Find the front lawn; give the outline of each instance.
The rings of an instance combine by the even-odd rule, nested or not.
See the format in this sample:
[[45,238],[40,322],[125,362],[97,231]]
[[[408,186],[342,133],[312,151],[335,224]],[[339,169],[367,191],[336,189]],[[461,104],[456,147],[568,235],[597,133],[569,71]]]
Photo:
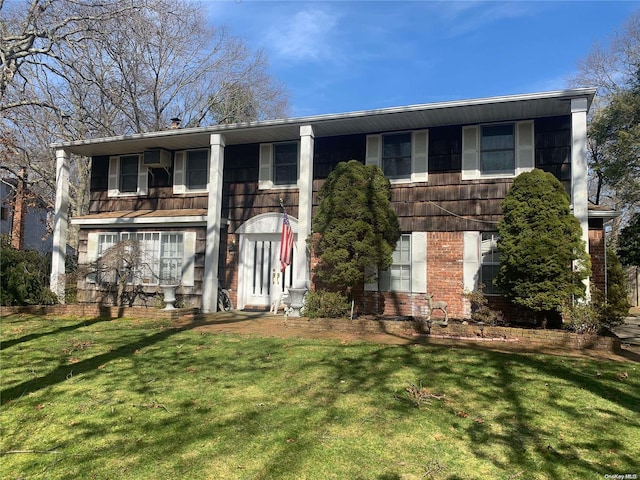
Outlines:
[[637,363],[529,354],[502,353],[442,346],[396,346],[299,339],[283,339],[181,331],[159,321],[115,320],[57,320],[11,315],[1,320],[0,478],[5,479],[358,479],[603,479],[607,475],[640,473],[640,371]]

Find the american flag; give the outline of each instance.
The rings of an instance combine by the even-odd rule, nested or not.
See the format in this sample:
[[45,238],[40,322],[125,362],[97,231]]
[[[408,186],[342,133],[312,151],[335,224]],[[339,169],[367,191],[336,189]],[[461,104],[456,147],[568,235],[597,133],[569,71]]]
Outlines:
[[280,249],[280,253],[281,271],[284,272],[287,266],[291,264],[292,256],[292,250],[294,242],[294,235],[287,215],[283,207],[283,221],[281,237]]

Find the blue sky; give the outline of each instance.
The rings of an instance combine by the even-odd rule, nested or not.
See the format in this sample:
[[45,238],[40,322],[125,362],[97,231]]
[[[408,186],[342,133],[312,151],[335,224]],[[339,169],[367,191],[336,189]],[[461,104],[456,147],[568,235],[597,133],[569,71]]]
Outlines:
[[464,99],[566,89],[568,76],[575,74],[577,62],[585,57],[595,43],[606,45],[611,35],[620,30],[631,13],[640,9],[640,1],[538,1],[534,2],[338,1],[312,2],[238,0],[206,2],[212,23],[227,25],[232,33],[245,39],[252,48],[264,50],[269,57],[271,73],[284,84],[289,92],[292,117]]

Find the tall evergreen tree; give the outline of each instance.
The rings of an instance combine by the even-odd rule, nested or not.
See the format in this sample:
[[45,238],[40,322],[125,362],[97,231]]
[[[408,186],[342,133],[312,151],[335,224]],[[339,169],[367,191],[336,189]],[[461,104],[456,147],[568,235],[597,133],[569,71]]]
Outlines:
[[371,165],[366,166],[356,160],[339,163],[336,168],[329,176],[319,192],[319,205],[318,210],[312,221],[312,230],[314,234],[314,249],[320,260],[314,270],[314,281],[327,290],[340,291],[350,294],[352,289],[374,279],[376,269],[386,269],[391,265],[393,252],[400,235],[399,223],[396,215],[390,205],[390,184],[379,167]]
[[498,225],[499,240],[498,247],[501,254],[499,271],[496,280],[496,285],[510,301],[533,311],[539,322],[545,323],[559,320],[559,312],[563,304],[585,296],[586,290],[583,280],[590,274],[590,262],[582,236],[581,223],[571,214],[569,197],[561,183],[551,174],[538,169],[517,176],[502,205],[504,216]]

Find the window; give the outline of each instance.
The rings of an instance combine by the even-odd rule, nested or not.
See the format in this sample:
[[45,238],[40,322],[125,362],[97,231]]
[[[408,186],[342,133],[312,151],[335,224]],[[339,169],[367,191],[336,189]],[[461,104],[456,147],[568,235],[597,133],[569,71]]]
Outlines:
[[119,180],[119,191],[122,193],[133,193],[137,192],[138,184],[138,170],[139,158],[136,154],[135,156],[126,156],[120,157]]
[[370,165],[377,165],[382,169],[386,177],[395,183],[410,182],[426,182],[428,178],[428,151],[429,137],[428,130],[410,132],[368,135],[366,141],[365,164]]
[[501,124],[499,125],[486,125],[481,127],[481,142],[480,165],[482,173],[489,174],[513,174],[515,171],[515,145],[514,124]]
[[207,188],[209,173],[208,163],[209,151],[207,150],[194,150],[192,151],[187,151],[186,162],[186,186],[188,190],[204,190]]
[[395,251],[393,253],[393,262],[389,269],[379,273],[379,285],[381,291],[386,291],[411,292],[411,234],[403,234],[397,242]]
[[494,280],[498,272],[500,261],[500,253],[498,249],[498,235],[494,232],[482,232],[480,236],[481,240],[480,249],[480,276],[479,280],[484,286],[483,293],[490,295],[494,295],[500,293],[494,284]]
[[202,193],[206,192],[208,188],[209,172],[209,149],[200,149],[198,150],[178,151],[174,153],[173,172],[173,194],[182,194],[194,192],[198,193]]
[[151,284],[158,284],[159,258],[159,238],[160,234],[156,232],[130,233],[121,233],[121,240],[134,240],[139,242],[140,254],[140,259],[139,263],[134,270],[134,283]]
[[383,142],[382,155],[382,169],[386,177],[391,179],[398,178],[407,178],[411,176],[411,172],[412,146],[410,133],[384,135],[382,138]]
[[[162,284],[180,284],[183,279],[183,269],[185,252],[184,235],[183,233],[137,232],[124,232],[119,233],[98,234],[96,258],[101,258],[107,250],[121,241],[131,240],[139,242],[140,254],[139,261],[133,270],[133,275],[130,282],[136,284],[155,285]],[[98,283],[115,282],[115,270],[111,269],[97,276]]]
[[259,189],[282,188],[296,186],[298,182],[299,148],[299,142],[285,142],[287,143],[263,144],[260,145],[259,154]]
[[[148,184],[148,169],[142,164],[142,160],[139,154],[110,157],[108,165],[108,197],[122,196],[146,195]],[[100,164],[98,160],[96,167],[97,171],[92,176],[92,183],[99,188],[99,183],[95,177],[100,172]]]
[[183,240],[183,236],[179,233],[173,234],[162,234],[161,240],[160,261],[160,267],[159,276],[162,284],[179,284],[182,271],[184,251]]
[[462,127],[462,180],[470,180],[501,177],[512,177],[533,169],[535,165],[535,144],[534,121],[528,120],[509,123],[480,125],[470,125]]
[[2,221],[8,220],[8,207],[3,206],[1,207],[0,208],[0,220],[4,220]]
[[[109,234],[99,234],[98,245],[97,258],[101,258],[106,252],[110,248],[116,245],[119,241],[117,232],[116,234],[107,233]],[[93,280],[99,283],[114,283],[116,279],[114,270],[102,272],[99,268]]]

